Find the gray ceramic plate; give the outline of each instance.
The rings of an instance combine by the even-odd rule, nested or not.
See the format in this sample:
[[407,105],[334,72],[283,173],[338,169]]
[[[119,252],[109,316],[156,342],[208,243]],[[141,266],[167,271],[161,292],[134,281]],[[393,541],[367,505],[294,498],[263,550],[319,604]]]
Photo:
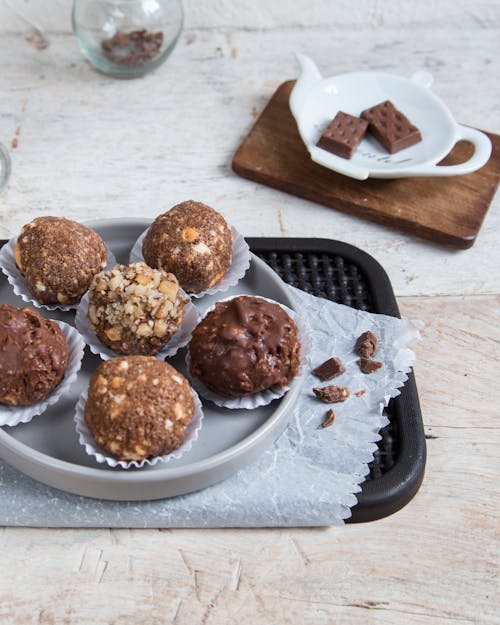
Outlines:
[[[205,417],[199,438],[191,450],[180,459],[137,470],[112,469],[96,463],[79,444],[73,421],[74,406],[81,391],[87,386],[90,376],[101,360],[91,354],[87,348],[81,373],[70,394],[29,423],[11,427],[0,428],[0,457],[26,474],[46,484],[69,492],[91,497],[118,500],[144,500],[165,498],[197,490],[224,479],[252,461],[275,441],[287,425],[292,406],[299,394],[302,380],[297,378],[286,395],[267,406],[251,410],[230,410],[219,408],[208,402],[204,402]],[[252,255],[251,268],[238,285],[223,293],[205,298],[199,302],[204,307],[232,294],[257,294],[274,299],[292,308],[293,303],[285,286],[273,271],[259,259]],[[107,241],[119,262],[126,262],[132,244],[149,223],[143,220],[101,220],[87,224],[94,229]],[[20,306],[24,303],[14,295],[6,279],[0,276],[0,302]],[[49,312],[42,309],[42,315],[73,323],[74,313]],[[169,362],[182,369],[185,349]]]

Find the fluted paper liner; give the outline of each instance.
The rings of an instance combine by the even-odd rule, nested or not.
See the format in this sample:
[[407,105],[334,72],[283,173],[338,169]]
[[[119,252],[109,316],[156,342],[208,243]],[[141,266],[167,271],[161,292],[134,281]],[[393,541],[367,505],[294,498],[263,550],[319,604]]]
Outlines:
[[[290,316],[297,326],[299,341],[300,339],[300,363],[298,373],[287,386],[279,390],[264,390],[245,397],[231,398],[225,397],[214,392],[209,389],[198,379],[191,375],[189,368],[190,362],[189,349],[186,356],[186,360],[188,375],[193,388],[203,397],[211,401],[218,406],[230,409],[251,409],[266,405],[270,403],[274,400],[283,397],[290,387],[290,384],[297,378],[302,376],[305,370],[308,360],[311,344],[310,333],[307,325],[296,312],[284,305],[271,299],[259,296],[252,296],[280,306]],[[216,304],[208,308],[200,318],[200,322],[215,308]],[[240,296],[236,295],[218,301],[220,302],[232,300]]]
[[[200,298],[206,295],[212,295],[216,293],[223,292],[236,285],[244,276],[250,265],[250,252],[249,247],[244,238],[235,228],[231,226],[233,239],[232,246],[232,258],[230,266],[224,276],[218,283],[206,290],[196,293],[188,293],[189,297]],[[133,245],[130,255],[129,263],[141,261],[145,262],[142,250],[142,243],[149,229],[148,227],[139,237]]]
[[[33,304],[37,308],[43,308],[51,311],[60,310],[65,312],[78,309],[79,303],[69,305],[57,304],[50,305],[41,303],[33,297],[29,289],[26,281],[16,264],[14,250],[15,245],[17,241],[17,236],[7,242],[0,250],[0,268],[6,276],[8,281],[12,287],[15,294],[23,299],[25,302]],[[103,271],[111,269],[116,264],[116,260],[108,245],[104,242],[105,244],[107,259],[107,263],[106,267]]]
[[53,321],[60,327],[64,334],[69,348],[68,359],[68,363],[64,377],[56,388],[51,392],[47,398],[29,406],[23,406],[15,407],[0,405],[0,426],[14,426],[20,423],[27,423],[32,420],[35,416],[42,414],[48,407],[56,403],[64,393],[68,391],[76,379],[81,366],[81,362],[83,357],[85,344],[82,338],[77,330],[71,326],[61,321]]
[[[160,360],[164,360],[168,357],[173,357],[179,349],[183,347],[189,342],[192,332],[198,323],[199,317],[198,311],[186,294],[181,289],[181,294],[187,301],[184,311],[184,318],[182,323],[176,332],[161,350],[153,355]],[[102,343],[91,328],[89,322],[87,315],[89,303],[89,296],[87,292],[83,297],[77,310],[75,320],[75,324],[80,333],[92,352],[105,360],[125,355],[114,351]]]
[[195,390],[191,389],[193,395],[194,405],[194,413],[192,418],[185,431],[185,438],[182,445],[168,454],[151,458],[147,458],[141,461],[127,461],[119,460],[109,455],[102,449],[97,444],[89,430],[84,418],[84,412],[87,399],[87,391],[82,393],[76,406],[74,418],[76,430],[79,436],[79,442],[84,447],[87,454],[94,457],[98,463],[104,463],[113,468],[120,467],[123,469],[136,468],[140,468],[144,466],[153,466],[161,462],[167,462],[174,459],[178,459],[191,449],[193,444],[198,438],[202,423],[203,417],[202,404]]

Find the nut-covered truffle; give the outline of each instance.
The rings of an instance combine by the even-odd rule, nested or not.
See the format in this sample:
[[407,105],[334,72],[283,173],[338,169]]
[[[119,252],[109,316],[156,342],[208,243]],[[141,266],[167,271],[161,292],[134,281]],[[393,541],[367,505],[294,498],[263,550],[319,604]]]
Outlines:
[[0,403],[12,406],[30,405],[45,399],[61,381],[65,373],[68,361],[68,345],[64,334],[55,322],[42,318],[38,312],[28,308],[16,308],[2,303],[0,307]]
[[101,238],[97,233],[74,221],[57,217],[40,217],[24,226],[15,246],[16,264],[25,278],[30,291],[34,298],[42,304],[56,304],[69,305],[77,303],[88,289],[94,275],[105,267],[107,262],[105,246]]
[[104,361],[95,371],[90,381],[84,417],[89,430],[100,447],[120,460],[135,461],[167,454],[178,448],[184,441],[186,428],[194,415],[194,402],[191,388],[185,377],[168,364],[153,357],[141,356],[127,356]]
[[185,305],[189,301],[182,296],[178,281],[173,274],[153,269],[141,261],[127,265],[116,265],[112,270],[99,273],[95,276],[89,291],[89,300],[88,317],[90,326],[96,334],[100,341],[117,353],[151,355],[157,353],[177,331],[183,321]]
[[162,268],[175,274],[182,288],[188,293],[198,293],[215,285],[222,279],[231,264],[232,256],[232,232],[225,220],[216,210],[200,202],[187,201],[177,205],[167,212],[156,218],[143,241],[142,249],[145,261],[153,268]]
[[300,361],[300,345],[296,324],[281,306],[257,297],[240,296],[233,299],[217,303],[213,311],[209,312],[196,328],[189,343],[190,371],[193,376],[200,379],[207,388],[223,396],[233,398],[249,395],[266,389],[281,390],[297,375]]

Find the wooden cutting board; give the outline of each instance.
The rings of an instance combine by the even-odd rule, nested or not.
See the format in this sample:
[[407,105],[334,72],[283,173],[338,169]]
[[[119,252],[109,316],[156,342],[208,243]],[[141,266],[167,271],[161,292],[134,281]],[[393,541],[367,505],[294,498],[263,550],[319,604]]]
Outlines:
[[[464,249],[473,245],[500,180],[500,136],[487,133],[493,144],[493,151],[489,161],[483,168],[471,174],[452,177],[405,178],[390,180],[371,179],[360,181],[343,176],[314,163],[310,158],[298,132],[296,124],[288,106],[289,96],[295,81],[287,81],[280,86],[233,157],[232,166],[237,174],[249,179],[357,216],[441,243]],[[449,165],[465,161],[472,153],[473,145],[461,140],[441,163]]]

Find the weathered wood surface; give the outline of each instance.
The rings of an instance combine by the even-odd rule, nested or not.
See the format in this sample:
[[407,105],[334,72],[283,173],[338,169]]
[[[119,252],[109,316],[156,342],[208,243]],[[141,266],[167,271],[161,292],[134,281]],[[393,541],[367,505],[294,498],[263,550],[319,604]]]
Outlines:
[[[0,199],[0,236],[9,236],[32,217],[49,212],[75,218],[155,214],[190,196],[215,204],[246,236],[326,236],[351,242],[373,254],[389,272],[404,315],[424,320],[423,340],[418,344],[416,374],[428,440],[428,461],[425,481],[416,498],[395,516],[370,524],[335,529],[187,531],[66,530],[0,529],[0,624],[43,624],[227,623],[296,625],[409,623],[435,625],[444,623],[499,624],[499,431],[497,398],[500,332],[500,200],[496,196],[474,248],[463,253],[444,249],[238,178],[229,170],[232,154],[279,83],[296,75],[293,50],[308,51],[325,73],[374,68],[407,75],[423,67],[435,75],[435,90],[461,122],[499,132],[500,9],[495,2],[337,2],[297,3],[187,2],[186,29],[174,54],[158,72],[139,81],[114,81],[94,72],[82,58],[65,19],[71,2],[28,2],[0,0],[0,137],[14,158],[11,183]],[[24,37],[34,25],[44,30],[49,46],[41,51]]]

